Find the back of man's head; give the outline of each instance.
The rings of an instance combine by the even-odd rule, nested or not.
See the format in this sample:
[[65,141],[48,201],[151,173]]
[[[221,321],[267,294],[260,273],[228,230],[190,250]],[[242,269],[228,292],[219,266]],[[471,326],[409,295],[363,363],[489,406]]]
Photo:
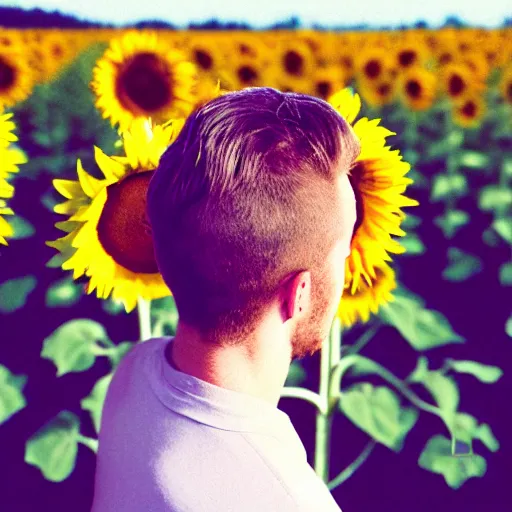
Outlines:
[[339,238],[339,201],[335,182],[341,173],[348,173],[360,150],[360,145],[349,124],[325,101],[307,95],[279,92],[271,87],[245,89],[219,96],[190,115],[177,138],[164,154],[150,184],[147,199],[147,210],[153,234],[155,254],[160,270],[175,299],[181,321],[197,330],[205,340],[213,342],[236,342],[252,333],[278,291],[281,281],[292,273],[305,270],[315,271],[322,269],[327,256]]

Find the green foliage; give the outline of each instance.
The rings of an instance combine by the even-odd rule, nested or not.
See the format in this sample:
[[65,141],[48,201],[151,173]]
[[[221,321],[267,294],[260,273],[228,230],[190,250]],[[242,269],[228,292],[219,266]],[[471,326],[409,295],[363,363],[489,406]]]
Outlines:
[[104,401],[111,381],[114,373],[109,373],[96,382],[90,394],[80,401],[82,409],[89,411],[96,431],[99,434],[101,422],[101,415]]
[[383,305],[379,311],[379,317],[383,322],[396,328],[411,345],[414,348],[419,351],[425,350],[451,343],[460,343],[464,342],[464,338],[454,332],[450,324],[443,314],[437,311],[425,308],[422,300],[398,294],[395,294],[395,300],[387,304]]
[[495,219],[493,223],[493,227],[495,230],[507,243],[512,244],[512,217],[504,217]]
[[454,489],[460,488],[465,481],[472,477],[481,477],[485,474],[487,466],[486,461],[482,456],[478,455],[460,456],[452,455],[451,441],[443,436],[437,435],[431,438],[427,443],[419,458],[418,462],[419,466],[430,471],[443,475],[447,484]]
[[4,313],[11,313],[21,308],[25,305],[29,295],[35,288],[37,283],[37,279],[31,275],[6,281],[0,285],[0,311]]
[[406,435],[414,425],[418,417],[418,411],[414,408],[402,408],[398,397],[392,390],[385,386],[375,387],[368,383],[358,383],[343,391],[339,401],[340,410],[356,425],[373,437],[377,441],[396,451],[400,451]]
[[79,418],[74,414],[68,411],[61,411],[61,413],[48,423],[29,439],[26,445],[24,461],[39,468],[47,480],[55,482],[60,482],[66,479],[72,472],[75,466],[78,449],[79,431]]
[[467,177],[460,173],[454,173],[452,174],[439,174],[435,175],[433,182],[430,198],[432,202],[443,200],[449,197],[462,197],[468,192],[468,186]]
[[463,281],[478,273],[482,270],[482,263],[479,258],[454,247],[449,247],[447,253],[449,261],[449,265],[443,270],[442,275],[444,279],[452,281]]
[[9,223],[14,230],[14,234],[11,239],[25,239],[31,237],[35,233],[35,229],[29,221],[18,215],[15,215],[9,219]]
[[151,311],[152,323],[153,327],[152,329],[154,337],[167,336],[172,336],[175,334],[178,320],[178,313],[174,299],[171,295],[164,298],[153,301]]
[[508,209],[512,206],[512,189],[499,185],[491,184],[482,188],[479,195],[479,208],[484,211],[489,211],[493,212],[499,216],[504,215]]
[[96,342],[101,341],[105,342],[110,341],[104,327],[99,323],[89,319],[76,319],[65,323],[44,340],[41,357],[51,360],[57,367],[57,377],[58,377],[70,372],[77,372],[89,369],[94,363],[96,356],[101,353],[101,347]]
[[82,294],[82,288],[70,277],[66,277],[52,284],[48,289],[46,295],[45,303],[47,307],[68,307],[73,305],[78,302]]
[[290,365],[289,371],[284,386],[298,386],[304,382],[307,378],[307,374],[304,368],[300,362],[294,359]]
[[406,250],[405,255],[419,255],[424,254],[426,249],[422,241],[417,234],[410,231],[407,235],[400,239],[400,243]]
[[502,376],[503,372],[498,366],[486,365],[475,361],[446,359],[446,367],[459,373],[464,373],[471,374],[482,382],[487,383],[494,383]]
[[445,237],[449,239],[453,238],[460,228],[465,225],[469,222],[469,214],[462,210],[452,210],[448,211],[442,216],[438,216],[434,219],[434,223],[442,230]]
[[15,375],[10,372],[8,368],[0,364],[0,425],[6,421],[17,412],[24,408],[26,405],[26,401],[24,396],[22,390],[25,385],[28,377],[24,375]]

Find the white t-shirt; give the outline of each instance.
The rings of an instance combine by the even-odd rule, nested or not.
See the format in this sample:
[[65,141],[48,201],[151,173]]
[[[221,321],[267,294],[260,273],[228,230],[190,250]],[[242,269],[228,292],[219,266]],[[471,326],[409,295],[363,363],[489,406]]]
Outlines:
[[287,414],[260,398],[219,387],[173,368],[165,359],[164,350],[173,339],[168,337],[148,340],[137,345],[126,355],[117,368],[108,390],[102,413],[92,512],[341,512],[327,487],[308,463],[305,449]]

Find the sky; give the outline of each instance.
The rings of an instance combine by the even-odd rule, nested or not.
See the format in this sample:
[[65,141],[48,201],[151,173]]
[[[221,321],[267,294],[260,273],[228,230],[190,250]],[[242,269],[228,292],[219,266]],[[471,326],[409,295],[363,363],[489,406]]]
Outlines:
[[153,0],[145,2],[137,0],[0,0],[0,6],[15,6],[27,8],[39,7],[48,10],[58,10],[67,14],[73,14],[88,20],[122,24],[132,23],[143,20],[156,20],[168,21],[178,26],[185,26],[192,22],[199,22],[214,18],[224,21],[245,21],[255,28],[262,28],[276,22],[285,20],[294,15],[298,16],[302,24],[307,27],[314,23],[320,24],[326,27],[340,25],[352,26],[365,23],[371,26],[393,26],[401,24],[411,25],[419,20],[423,20],[433,27],[440,26],[449,15],[455,15],[468,24],[489,27],[500,26],[506,17],[512,17],[512,0],[487,0],[483,1],[471,0],[258,0],[254,1],[232,0]]

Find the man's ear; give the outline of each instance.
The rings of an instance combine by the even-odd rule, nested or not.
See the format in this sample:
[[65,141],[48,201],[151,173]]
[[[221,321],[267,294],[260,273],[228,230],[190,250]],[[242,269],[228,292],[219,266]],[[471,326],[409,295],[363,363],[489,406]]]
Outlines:
[[285,281],[282,286],[282,291],[280,296],[281,308],[281,314],[284,322],[303,313],[309,306],[311,291],[311,277],[310,272],[304,271],[294,275]]
[[311,277],[310,272],[304,271],[299,273],[295,276],[290,284],[289,298],[288,317],[290,318],[294,316],[302,316],[303,312],[309,308],[311,289]]

